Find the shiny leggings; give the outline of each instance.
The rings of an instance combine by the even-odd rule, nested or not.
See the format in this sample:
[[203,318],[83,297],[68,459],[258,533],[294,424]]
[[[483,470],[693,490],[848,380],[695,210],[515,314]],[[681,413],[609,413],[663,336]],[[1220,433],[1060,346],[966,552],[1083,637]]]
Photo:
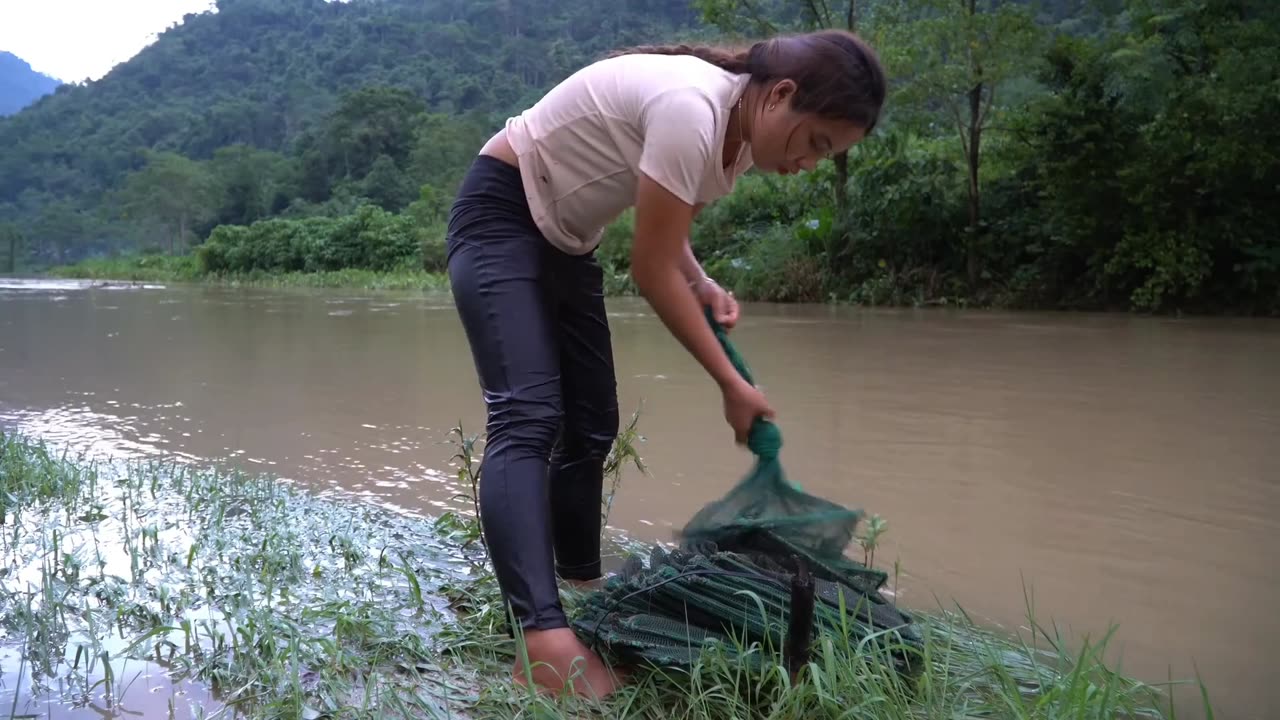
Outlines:
[[600,552],[602,469],[620,423],[610,333],[605,312],[602,269],[592,254],[574,257],[549,244],[532,221],[517,168],[481,154],[465,176],[449,217],[447,240],[448,269],[455,303],[471,350],[487,410],[486,438],[480,470],[479,503],[483,531],[499,585],[522,630],[568,627],[555,579],[591,580],[602,576]]

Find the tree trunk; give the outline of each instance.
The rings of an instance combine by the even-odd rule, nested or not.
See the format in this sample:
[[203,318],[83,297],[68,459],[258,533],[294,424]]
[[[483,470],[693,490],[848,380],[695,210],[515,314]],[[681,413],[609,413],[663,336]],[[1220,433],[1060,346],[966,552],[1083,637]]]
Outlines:
[[[983,85],[981,64],[974,61],[973,70],[974,84],[969,93],[969,137],[968,150],[969,226],[967,235],[966,258],[967,274],[970,287],[975,289],[978,279],[978,259],[977,244],[981,215],[979,177],[980,147],[981,139],[981,105]],[[976,14],[976,0],[969,0],[968,9],[971,17]]]
[[[837,173],[837,193],[836,200],[837,208],[842,218],[848,203],[847,191],[848,177],[848,151],[837,153],[833,158]],[[846,29],[850,32],[856,32],[857,26],[857,0],[849,0],[846,16]]]
[[843,212],[848,205],[847,188],[849,175],[848,166],[848,155],[846,150],[833,156],[833,160],[836,171],[836,196],[835,198],[837,209]]
[[978,275],[977,241],[981,217],[980,188],[979,183],[980,149],[982,128],[979,123],[980,102],[982,87],[980,82],[970,92],[970,109],[971,109],[967,163],[968,167],[968,188],[969,226],[967,250],[967,273],[970,286],[976,286]]
[[847,152],[842,152],[833,156],[836,172],[835,202],[836,206],[835,222],[828,240],[828,266],[833,276],[839,276],[842,269],[843,259],[847,257],[853,241],[852,224],[847,222],[848,198],[848,161]]
[[[836,171],[836,190],[835,194],[836,214],[835,228],[829,241],[828,265],[833,276],[840,276],[842,262],[849,254],[854,241],[852,223],[847,222],[849,204],[848,189],[849,172],[848,163],[848,151],[843,151],[832,156]],[[845,18],[846,29],[851,32],[856,32],[858,22],[857,0],[849,0]]]

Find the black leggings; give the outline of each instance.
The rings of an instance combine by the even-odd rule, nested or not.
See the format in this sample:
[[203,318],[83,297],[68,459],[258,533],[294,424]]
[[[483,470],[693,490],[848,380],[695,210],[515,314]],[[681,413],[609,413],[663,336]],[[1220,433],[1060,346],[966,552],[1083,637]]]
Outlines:
[[480,155],[466,174],[450,214],[447,238],[448,269],[454,300],[468,339],[487,408],[486,441],[481,466],[479,501],[482,526],[499,585],[521,628],[542,630],[568,626],[557,590],[556,577],[588,581],[600,577],[602,467],[618,429],[619,419],[610,332],[604,307],[603,272],[593,254],[574,256],[558,250],[543,237],[531,218],[518,169],[492,157]]

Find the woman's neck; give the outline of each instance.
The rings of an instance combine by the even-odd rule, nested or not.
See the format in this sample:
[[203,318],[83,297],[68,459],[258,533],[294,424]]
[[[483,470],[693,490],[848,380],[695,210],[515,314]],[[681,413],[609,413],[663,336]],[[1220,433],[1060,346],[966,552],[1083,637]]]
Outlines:
[[750,144],[751,132],[751,124],[749,120],[749,109],[754,107],[754,86],[748,86],[735,104],[727,124],[724,146],[723,167],[727,169],[735,164],[744,146]]

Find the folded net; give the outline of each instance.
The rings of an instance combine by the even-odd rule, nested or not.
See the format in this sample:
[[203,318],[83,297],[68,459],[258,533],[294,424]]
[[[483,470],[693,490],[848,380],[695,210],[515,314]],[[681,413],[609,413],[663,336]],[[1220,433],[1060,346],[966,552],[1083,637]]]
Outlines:
[[[747,445],[755,456],[754,466],[726,495],[700,509],[677,535],[679,546],[670,551],[654,546],[647,556],[631,555],[621,571],[584,599],[572,621],[583,642],[624,662],[646,662],[667,666],[690,666],[707,650],[736,655],[753,648],[781,654],[788,645],[788,631],[808,634],[801,642],[807,645],[825,634],[847,635],[851,644],[869,638],[884,645],[900,670],[909,666],[908,654],[920,645],[920,636],[910,616],[887,601],[880,591],[887,576],[844,555],[864,514],[805,492],[788,480],[778,458],[782,437],[776,425],[761,417],[751,426]],[[708,309],[707,318],[726,353],[747,382],[755,383],[750,369]],[[812,593],[812,607],[796,607],[796,578],[805,578]],[[804,629],[792,629],[792,611],[805,613]],[[763,655],[754,651],[742,659],[758,663]]]

